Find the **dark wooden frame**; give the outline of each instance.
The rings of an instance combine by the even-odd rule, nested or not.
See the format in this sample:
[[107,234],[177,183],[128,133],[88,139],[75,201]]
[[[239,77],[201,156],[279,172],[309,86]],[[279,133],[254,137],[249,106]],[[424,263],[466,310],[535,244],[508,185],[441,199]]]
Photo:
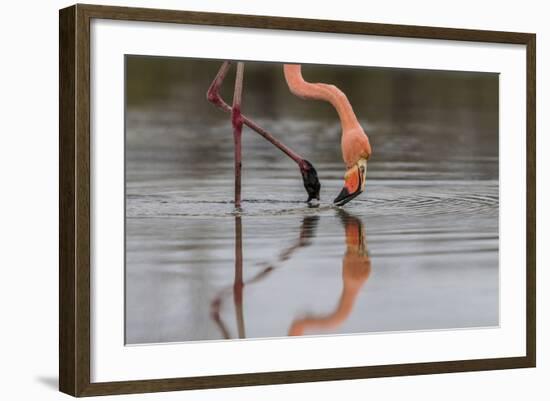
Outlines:
[[[536,194],[535,181],[536,59],[536,34],[335,21],[165,10],[88,5],[79,4],[60,10],[59,16],[60,72],[60,121],[59,222],[60,226],[59,305],[59,390],[74,396],[85,396],[241,386],[412,375],[532,367],[536,364],[536,295],[535,238]],[[90,378],[90,66],[90,22],[91,18],[191,24],[203,25],[371,35],[517,44],[526,45],[527,86],[527,161],[526,292],[526,356],[516,357],[357,367],[207,376],[202,377],[91,383]]]

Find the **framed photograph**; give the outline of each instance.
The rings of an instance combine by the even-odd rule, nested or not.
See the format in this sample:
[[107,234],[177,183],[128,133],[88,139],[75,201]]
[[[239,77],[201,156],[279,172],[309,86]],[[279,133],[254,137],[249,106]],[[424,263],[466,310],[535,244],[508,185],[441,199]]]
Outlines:
[[535,367],[535,34],[85,5],[77,5],[60,10],[60,390],[74,396],[84,396]]

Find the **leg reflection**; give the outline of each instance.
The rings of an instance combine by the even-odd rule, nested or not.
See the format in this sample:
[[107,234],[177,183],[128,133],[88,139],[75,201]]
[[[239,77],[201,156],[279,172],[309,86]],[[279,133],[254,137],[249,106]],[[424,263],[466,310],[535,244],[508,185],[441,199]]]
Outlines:
[[341,325],[347,318],[350,314],[360,290],[369,277],[371,270],[371,262],[368,254],[364,226],[361,220],[357,217],[351,215],[343,210],[339,210],[339,215],[345,229],[346,245],[346,251],[343,257],[342,266],[342,273],[343,287],[341,296],[338,304],[335,310],[330,314],[323,316],[312,316],[295,320],[292,324],[289,330],[289,335],[294,336],[303,335],[305,331],[309,330],[330,329]]
[[243,310],[243,290],[244,286],[243,277],[243,262],[242,239],[242,223],[241,216],[235,216],[235,227],[235,271],[233,291],[233,296],[236,314],[238,335],[238,338],[245,338],[245,330]]
[[[242,220],[241,216],[235,216],[235,271],[234,282],[232,288],[227,288],[221,291],[214,299],[211,304],[211,317],[220,330],[224,339],[231,338],[229,330],[221,318],[220,313],[221,308],[224,297],[229,296],[232,292],[236,314],[238,338],[245,338],[245,327],[243,307],[243,294],[245,285],[249,285],[266,277],[274,270],[281,266],[277,263],[270,263],[262,270],[257,274],[245,282],[243,278],[243,261],[242,238]],[[302,221],[299,238],[292,245],[281,252],[278,258],[277,262],[283,262],[289,260],[298,249],[311,245],[311,239],[315,237],[319,216],[305,216]]]

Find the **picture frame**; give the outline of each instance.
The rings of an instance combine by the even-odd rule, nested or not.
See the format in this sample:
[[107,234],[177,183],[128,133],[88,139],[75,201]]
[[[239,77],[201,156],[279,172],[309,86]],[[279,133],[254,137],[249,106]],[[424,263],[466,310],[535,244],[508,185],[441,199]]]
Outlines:
[[[536,363],[536,226],[535,148],[536,134],[536,35],[524,33],[323,20],[119,7],[77,4],[59,11],[59,47],[60,51],[59,78],[59,125],[60,129],[59,196],[59,390],[73,396],[87,396],[243,386],[338,380],[535,367]],[[94,167],[91,156],[92,130],[92,53],[91,25],[93,20],[123,21],[141,23],[181,24],[194,26],[284,31],[290,35],[305,31],[312,35],[332,34],[446,41],[460,43],[485,43],[523,46],[525,50],[525,175],[525,244],[520,244],[526,255],[522,271],[525,281],[525,325],[521,329],[524,334],[525,355],[376,365],[325,367],[295,370],[261,371],[247,373],[206,375],[111,381],[93,381],[91,375],[93,338],[91,324],[93,318],[92,305],[93,267],[90,261],[93,250],[92,227],[93,194],[91,188],[91,179]]]

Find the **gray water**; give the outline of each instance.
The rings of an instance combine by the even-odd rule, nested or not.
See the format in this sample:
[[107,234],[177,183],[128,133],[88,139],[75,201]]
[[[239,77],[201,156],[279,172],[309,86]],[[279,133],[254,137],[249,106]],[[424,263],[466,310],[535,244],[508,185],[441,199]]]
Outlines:
[[[243,111],[316,166],[322,185],[320,206],[313,208],[303,202],[307,198],[297,166],[255,133],[245,128],[243,139],[243,211],[233,210],[233,143],[229,117],[206,102],[204,94],[219,65],[218,61],[127,57],[126,166],[126,340],[127,344],[287,336],[482,327],[499,325],[498,267],[498,78],[496,74],[307,66],[303,69],[307,79],[336,83],[347,93],[374,149],[368,164],[367,191],[341,209],[330,204],[343,185],[344,168],[340,153],[340,130],[337,117],[328,104],[297,99],[288,93],[279,64],[246,64]],[[231,75],[223,92],[227,99],[231,99]]]

